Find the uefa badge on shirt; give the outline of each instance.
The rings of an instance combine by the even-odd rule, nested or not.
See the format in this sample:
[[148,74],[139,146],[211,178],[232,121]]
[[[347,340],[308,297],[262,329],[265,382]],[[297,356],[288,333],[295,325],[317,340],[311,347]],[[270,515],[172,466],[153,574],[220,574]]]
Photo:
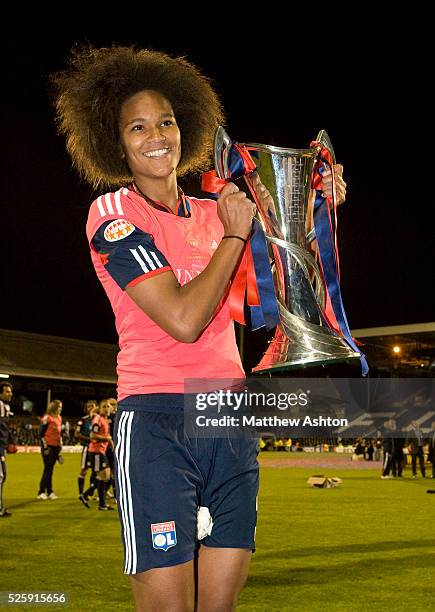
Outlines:
[[104,237],[106,241],[111,242],[117,241],[125,238],[131,234],[135,229],[134,225],[122,219],[118,219],[113,221],[105,228],[104,233]]
[[162,550],[166,551],[177,544],[175,521],[169,521],[163,523],[151,524],[151,532],[152,536],[153,548]]

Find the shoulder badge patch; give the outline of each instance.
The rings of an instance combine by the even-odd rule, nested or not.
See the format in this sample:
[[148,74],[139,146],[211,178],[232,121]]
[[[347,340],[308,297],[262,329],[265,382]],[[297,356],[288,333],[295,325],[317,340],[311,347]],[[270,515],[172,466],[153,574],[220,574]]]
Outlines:
[[166,551],[177,544],[175,521],[171,521],[162,523],[151,524],[151,529],[153,548],[162,550]]
[[127,237],[135,230],[135,226],[127,221],[122,219],[118,219],[113,221],[105,228],[104,233],[104,237],[106,241],[111,242],[117,241]]

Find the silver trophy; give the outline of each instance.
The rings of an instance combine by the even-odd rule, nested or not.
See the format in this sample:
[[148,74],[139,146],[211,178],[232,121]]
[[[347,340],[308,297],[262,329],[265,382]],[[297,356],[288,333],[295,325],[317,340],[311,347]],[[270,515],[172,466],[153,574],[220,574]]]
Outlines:
[[[312,148],[301,150],[258,144],[242,144],[251,152],[260,179],[271,195],[273,203],[267,212],[262,209],[257,200],[250,177],[246,174],[245,181],[257,206],[257,217],[261,223],[267,241],[280,317],[280,323],[259,364],[252,371],[263,372],[342,362],[350,362],[361,357],[360,353],[354,351],[329,325],[323,314],[326,296],[322,276],[318,265],[308,246],[315,238],[314,230],[307,231],[311,222],[307,217],[312,214],[309,206],[313,171],[323,145],[330,153],[335,164],[333,148],[326,132],[322,130],[315,139],[319,144]],[[227,180],[231,178],[229,167],[229,156],[233,143],[223,128],[219,126],[215,139],[215,169],[219,178]]]

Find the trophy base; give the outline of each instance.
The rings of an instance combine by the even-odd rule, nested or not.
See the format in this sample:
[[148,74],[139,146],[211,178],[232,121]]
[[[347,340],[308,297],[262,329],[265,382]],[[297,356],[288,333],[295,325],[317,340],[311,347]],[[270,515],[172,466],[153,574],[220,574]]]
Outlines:
[[302,360],[298,361],[294,361],[294,360],[264,367],[260,364],[251,370],[252,373],[261,374],[267,374],[291,371],[313,370],[317,367],[321,367],[324,368],[328,366],[345,365],[355,365],[360,363],[360,356],[357,352],[352,356],[327,358],[316,361],[307,362]]
[[252,369],[252,373],[262,373],[304,369],[319,366],[356,363],[361,357],[360,353],[353,351],[343,339],[333,330],[310,323],[291,313],[280,305],[281,323],[276,329],[275,334],[258,365]]

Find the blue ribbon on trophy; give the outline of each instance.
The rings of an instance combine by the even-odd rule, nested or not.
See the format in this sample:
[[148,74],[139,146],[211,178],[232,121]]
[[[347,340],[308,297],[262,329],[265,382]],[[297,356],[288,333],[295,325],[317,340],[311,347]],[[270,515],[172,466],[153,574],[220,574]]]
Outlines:
[[[363,376],[367,375],[369,368],[365,356],[359,350],[351,334],[344,307],[340,287],[338,254],[335,242],[336,227],[335,206],[335,198],[334,191],[331,203],[322,194],[322,190],[316,188],[320,183],[324,168],[328,167],[333,176],[333,163],[329,152],[323,147],[319,157],[318,166],[314,169],[315,177],[313,183],[316,193],[314,205],[314,226],[321,264],[324,278],[337,324],[341,334],[352,349],[356,352],[360,352],[361,366]],[[312,146],[317,143],[311,143]]]
[[[240,267],[233,280],[230,299],[231,317],[241,324],[245,324],[243,312],[245,293],[248,292],[248,305],[250,309],[251,328],[255,330],[265,327],[269,331],[279,324],[280,318],[269,260],[267,245],[264,233],[259,221],[254,219],[248,246],[243,256],[245,260]],[[217,198],[221,189],[230,180],[234,180],[256,171],[256,166],[246,149],[233,143],[228,152],[228,166],[230,178],[224,181],[218,178],[214,170],[203,174],[202,189]],[[258,299],[249,297],[253,292],[257,295]],[[254,283],[255,287],[248,287]],[[252,275],[252,265],[254,270]]]

